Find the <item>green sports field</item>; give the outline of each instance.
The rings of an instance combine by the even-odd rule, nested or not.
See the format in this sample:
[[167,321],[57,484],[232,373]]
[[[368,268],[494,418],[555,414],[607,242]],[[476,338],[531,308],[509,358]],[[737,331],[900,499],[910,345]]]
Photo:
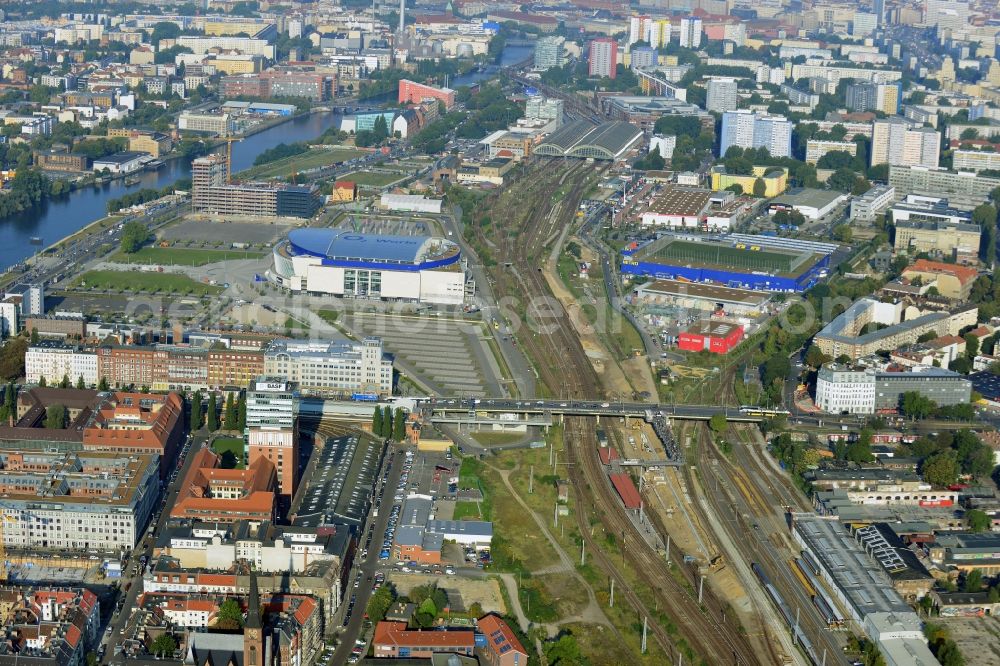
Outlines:
[[123,271],[97,270],[86,272],[75,281],[72,288],[129,293],[143,292],[156,293],[183,294],[199,296],[219,294],[223,291],[222,287],[202,283],[180,274],[137,271]]
[[650,251],[642,260],[677,265],[686,265],[766,272],[771,274],[798,275],[812,264],[809,254],[798,252],[783,252],[771,250],[753,249],[751,245],[743,248],[717,243],[703,243],[675,240]]
[[116,262],[155,265],[173,265],[198,266],[225,261],[260,257],[262,252],[254,250],[209,250],[182,248],[176,248],[144,247],[134,253],[126,254],[120,251],[114,254],[111,259]]

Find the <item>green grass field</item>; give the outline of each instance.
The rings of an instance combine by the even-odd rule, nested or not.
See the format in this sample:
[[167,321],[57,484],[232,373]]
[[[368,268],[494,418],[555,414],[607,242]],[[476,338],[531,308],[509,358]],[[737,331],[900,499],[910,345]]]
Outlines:
[[127,254],[121,251],[117,252],[111,257],[111,261],[123,263],[134,263],[154,265],[173,265],[200,266],[222,261],[261,257],[261,252],[254,250],[211,250],[176,248],[145,247],[134,253]]
[[212,450],[217,454],[221,456],[227,451],[231,452],[237,461],[235,467],[237,469],[244,469],[243,461],[244,443],[241,438],[225,437],[221,437],[214,440],[212,444]]
[[165,273],[134,271],[117,271],[104,270],[100,271],[89,271],[80,276],[73,284],[73,288],[107,290],[118,292],[158,292],[184,294],[200,296],[218,294],[224,291],[222,287],[200,283],[184,275]]
[[397,181],[405,177],[405,175],[399,174],[390,174],[367,172],[354,172],[343,177],[339,180],[352,181],[360,186],[381,187]]
[[365,154],[364,151],[339,148],[330,149],[320,148],[312,148],[307,152],[262,165],[253,167],[237,174],[238,178],[243,179],[284,178],[290,176],[293,170],[299,172],[315,168],[328,166],[335,163],[353,159]]

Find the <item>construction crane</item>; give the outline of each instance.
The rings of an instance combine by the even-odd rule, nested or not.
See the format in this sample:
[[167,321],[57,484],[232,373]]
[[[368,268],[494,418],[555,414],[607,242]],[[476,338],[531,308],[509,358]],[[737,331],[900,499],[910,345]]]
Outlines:
[[244,139],[241,137],[224,137],[220,140],[227,142],[226,155],[226,183],[231,185],[232,175],[232,144],[235,142],[239,142]]

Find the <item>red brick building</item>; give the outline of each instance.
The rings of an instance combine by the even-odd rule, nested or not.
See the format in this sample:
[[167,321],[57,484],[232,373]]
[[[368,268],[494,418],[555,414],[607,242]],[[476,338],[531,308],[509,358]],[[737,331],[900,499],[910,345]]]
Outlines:
[[455,91],[447,88],[438,88],[422,84],[407,79],[403,79],[399,81],[398,96],[398,104],[418,103],[429,98],[438,100],[444,103],[446,109],[450,110],[455,104]]
[[683,350],[695,352],[705,350],[723,355],[732,349],[742,340],[744,332],[743,326],[726,322],[707,320],[698,321],[678,337],[678,347]]
[[372,642],[375,658],[399,658],[430,659],[434,653],[451,653],[472,656],[475,648],[474,632],[470,630],[408,630],[406,622],[397,622],[381,621],[376,625]]
[[173,462],[184,438],[183,402],[178,394],[157,395],[136,393],[116,392],[108,399],[101,402],[94,408],[95,414],[83,433],[83,448],[87,450],[126,453],[155,453],[161,457],[160,471],[162,477],[166,477],[173,467]]

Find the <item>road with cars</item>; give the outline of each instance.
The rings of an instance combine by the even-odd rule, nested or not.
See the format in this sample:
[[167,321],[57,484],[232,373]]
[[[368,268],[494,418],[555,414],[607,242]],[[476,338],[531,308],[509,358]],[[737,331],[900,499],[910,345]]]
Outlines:
[[187,436],[179,452],[175,468],[169,478],[159,505],[145,534],[123,565],[123,574],[120,582],[121,592],[114,611],[107,625],[102,641],[99,656],[102,664],[117,663],[124,663],[124,658],[113,649],[124,637],[124,631],[137,599],[143,588],[142,579],[145,570],[150,564],[157,535],[161,534],[169,517],[169,510],[175,503],[183,482],[195,458],[190,454],[206,445],[209,432],[202,430]]

